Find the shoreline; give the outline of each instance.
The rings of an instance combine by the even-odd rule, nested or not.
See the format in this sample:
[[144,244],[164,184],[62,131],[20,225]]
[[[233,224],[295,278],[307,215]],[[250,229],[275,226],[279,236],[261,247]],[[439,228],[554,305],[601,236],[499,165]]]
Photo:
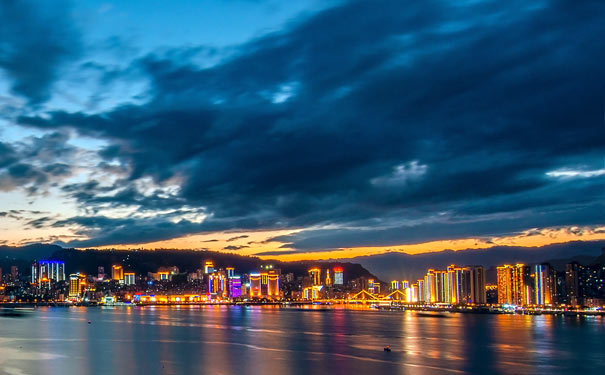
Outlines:
[[424,313],[428,316],[442,317],[444,313],[478,314],[487,315],[557,315],[573,317],[578,316],[605,316],[605,310],[574,310],[552,309],[501,309],[495,306],[464,307],[460,306],[449,307],[437,306],[402,306],[375,307],[368,304],[346,303],[320,304],[306,301],[304,302],[217,302],[167,303],[119,303],[108,304],[90,303],[81,303],[77,304],[60,302],[56,303],[27,302],[13,303],[0,302],[0,316],[2,316],[2,310],[6,311],[32,309],[40,307],[59,307],[63,308],[82,307],[92,308],[97,307],[160,307],[225,306],[275,306],[286,309],[316,311],[326,311],[338,308],[351,310],[399,312],[412,311]]

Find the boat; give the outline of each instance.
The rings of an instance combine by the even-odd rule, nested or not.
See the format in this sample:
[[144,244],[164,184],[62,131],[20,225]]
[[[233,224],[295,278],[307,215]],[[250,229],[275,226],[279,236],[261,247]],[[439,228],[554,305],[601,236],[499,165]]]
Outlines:
[[384,351],[389,352],[391,352],[391,349],[389,345],[388,344],[385,348],[384,346]]

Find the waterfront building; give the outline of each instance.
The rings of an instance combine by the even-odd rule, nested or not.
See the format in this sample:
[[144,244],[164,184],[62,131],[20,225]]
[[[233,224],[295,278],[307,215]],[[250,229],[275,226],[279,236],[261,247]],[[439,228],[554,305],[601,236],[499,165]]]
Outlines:
[[75,274],[70,274],[69,295],[70,298],[80,298],[83,294],[83,292],[86,286],[86,278],[84,274],[77,273]]
[[553,283],[550,270],[550,266],[546,264],[539,264],[532,267],[533,274],[534,280],[534,293],[533,304],[543,306],[552,304],[552,295]]
[[574,306],[578,305],[582,305],[584,301],[584,266],[583,266],[576,262],[573,262],[566,265],[565,272],[565,285],[567,293],[567,299],[569,304]]
[[390,290],[392,291],[399,290],[400,286],[399,281],[397,280],[392,280]]
[[249,274],[250,289],[249,287],[250,298],[261,298],[262,296],[261,283],[261,275],[259,272],[255,272]]
[[208,275],[208,286],[207,290],[209,295],[224,298],[229,296],[229,279],[227,271],[223,270],[218,270]]
[[332,284],[332,280],[330,276],[330,270],[328,269],[326,269],[325,285],[327,286],[331,286]]
[[482,266],[469,266],[471,274],[470,293],[470,303],[477,304],[487,304],[486,291],[486,279],[485,268]]
[[498,303],[503,304],[518,305],[520,306],[530,304],[532,299],[530,274],[529,271],[529,267],[522,264],[518,264],[514,265],[505,265],[497,267],[498,295]]
[[400,290],[404,290],[404,291],[408,289],[410,287],[409,282],[408,280],[403,280],[402,282],[401,280],[400,286]]
[[232,298],[237,298],[241,296],[242,294],[242,288],[241,277],[235,275],[229,278],[229,297]]

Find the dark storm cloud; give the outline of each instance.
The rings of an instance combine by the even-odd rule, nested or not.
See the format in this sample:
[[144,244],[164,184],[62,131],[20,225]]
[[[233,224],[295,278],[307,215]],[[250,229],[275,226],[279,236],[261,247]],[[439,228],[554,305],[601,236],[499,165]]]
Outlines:
[[0,2],[0,69],[4,70],[11,81],[13,91],[25,97],[33,104],[37,104],[46,100],[50,95],[51,86],[56,79],[63,64],[78,54],[79,50],[79,38],[69,19],[70,12],[65,1],[54,1],[48,4],[32,1],[19,1],[7,0]]
[[0,191],[10,191],[23,186],[31,194],[44,190],[61,178],[69,176],[73,166],[66,164],[65,160],[71,160],[75,153],[75,147],[68,144],[69,139],[68,135],[62,132],[52,132],[39,137],[30,137],[22,141],[11,144],[4,144],[0,141]]
[[549,177],[544,173],[559,168],[600,169],[602,164],[605,53],[601,41],[605,26],[600,17],[601,1],[549,1],[540,6],[526,2],[381,1],[352,2],[327,10],[288,29],[244,44],[225,61],[205,69],[192,64],[182,51],[151,54],[134,62],[130,68],[150,77],[153,99],[142,105],[127,105],[96,115],[55,111],[44,117],[21,117],[20,124],[47,129],[73,128],[83,135],[106,139],[112,144],[100,152],[100,156],[131,171],[124,183],[150,176],[159,185],[176,178],[183,182],[177,198],[147,197],[130,188],[100,198],[83,187],[75,191],[82,205],[114,204],[160,207],[163,198],[171,205],[201,207],[210,215],[203,224],[165,222],[159,231],[161,216],[152,223],[131,222],[115,226],[115,219],[94,225],[81,222],[84,234],[94,235],[87,245],[152,241],[200,231],[239,229],[271,229],[331,225],[350,228],[305,232],[283,239],[297,248],[314,249],[329,247],[417,242],[442,238],[500,234],[541,226],[603,223],[596,210],[603,206],[602,177],[568,180]]

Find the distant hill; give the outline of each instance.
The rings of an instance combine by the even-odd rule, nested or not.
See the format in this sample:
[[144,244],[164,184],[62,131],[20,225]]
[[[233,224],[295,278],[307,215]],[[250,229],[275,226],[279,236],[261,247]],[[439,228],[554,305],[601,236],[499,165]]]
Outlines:
[[346,261],[359,263],[383,280],[399,279],[416,280],[424,275],[429,268],[444,268],[451,264],[462,265],[483,265],[488,269],[501,264],[512,263],[539,263],[555,259],[562,259],[567,260],[573,257],[584,256],[582,262],[590,263],[601,254],[601,249],[605,245],[605,241],[577,241],[550,245],[539,247],[523,247],[497,246],[486,249],[474,249],[455,251],[449,250],[438,252],[411,255],[403,253],[395,252],[371,256],[365,256],[346,259]]
[[38,259],[48,259],[55,252],[62,249],[60,246],[48,244],[32,244],[26,246],[18,247],[4,246],[0,246],[0,258],[7,259],[33,260]]
[[97,274],[99,266],[103,266],[106,273],[110,273],[112,264],[121,264],[126,271],[131,271],[141,274],[157,271],[160,266],[177,266],[181,272],[194,272],[198,269],[203,267],[203,261],[212,260],[217,268],[234,267],[238,274],[248,273],[260,269],[260,265],[269,263],[282,270],[282,273],[293,273],[297,276],[307,275],[308,269],[313,266],[332,267],[339,266],[344,269],[345,281],[363,276],[377,278],[359,264],[337,261],[324,263],[307,261],[295,262],[264,261],[256,257],[226,253],[206,251],[181,250],[84,250],[66,249],[52,245],[32,245],[24,247],[0,247],[0,266],[8,271],[10,265],[18,265],[21,271],[27,273],[32,261],[46,259],[61,260],[65,262],[67,273],[82,272],[88,274]]

